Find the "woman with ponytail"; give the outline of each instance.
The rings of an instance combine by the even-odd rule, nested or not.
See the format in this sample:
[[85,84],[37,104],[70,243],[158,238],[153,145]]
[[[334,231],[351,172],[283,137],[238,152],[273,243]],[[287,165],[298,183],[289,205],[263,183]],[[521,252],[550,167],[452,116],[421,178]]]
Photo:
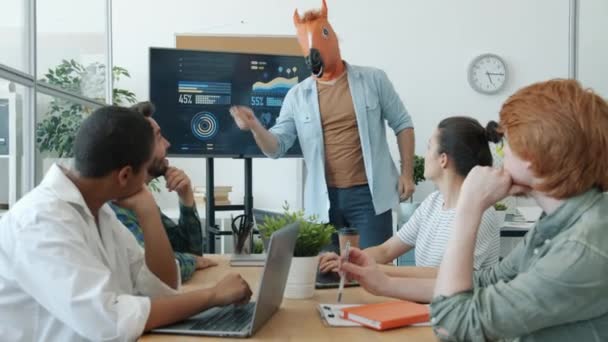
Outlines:
[[[463,181],[474,166],[492,166],[492,156],[488,142],[499,142],[503,136],[495,130],[498,126],[495,122],[491,122],[486,130],[476,119],[468,117],[450,117],[441,121],[428,142],[425,160],[424,175],[426,179],[432,181],[438,190],[428,196],[395,236],[380,245],[368,248],[363,251],[380,264],[385,264],[414,248],[416,265],[426,268],[423,274],[427,276],[434,276],[440,264],[452,231],[455,214],[455,208]],[[475,249],[474,268],[479,269],[492,266],[498,262],[500,245],[499,240],[499,220],[492,207],[483,213]],[[337,271],[338,257],[335,253],[327,253],[322,256],[320,264],[320,272]],[[411,268],[385,266],[384,271],[392,275],[409,275]],[[415,271],[421,272],[421,268]]]

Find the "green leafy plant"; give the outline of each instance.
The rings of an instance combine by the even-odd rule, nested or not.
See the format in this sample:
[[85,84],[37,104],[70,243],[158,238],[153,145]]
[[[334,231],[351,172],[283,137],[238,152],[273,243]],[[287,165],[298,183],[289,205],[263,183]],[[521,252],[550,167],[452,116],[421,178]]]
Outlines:
[[424,176],[424,164],[425,162],[424,157],[418,156],[420,155],[415,155],[414,158],[414,183],[417,185],[421,182],[426,180]]
[[424,176],[424,157],[418,155],[414,155],[413,177],[413,178],[415,185],[417,185],[421,182],[426,180]]
[[304,257],[317,256],[321,249],[330,242],[331,236],[335,229],[332,225],[318,222],[318,218],[314,216],[305,217],[304,211],[291,211],[286,201],[283,206],[284,214],[276,217],[265,216],[263,224],[259,224],[258,228],[263,239],[269,240],[271,235],[276,231],[293,222],[300,222],[300,228],[294,252],[294,257]]
[[[66,158],[73,157],[73,144],[76,133],[82,121],[92,110],[85,106],[57,98],[53,98],[50,103],[48,112],[44,114],[42,121],[37,124],[36,131],[36,138],[38,146],[40,152],[54,153],[60,158]],[[87,95],[103,103],[104,78],[106,66],[97,62],[91,64],[86,67],[73,60],[64,60],[60,64],[46,73],[42,81],[68,91],[75,94],[83,94],[83,88],[87,89]],[[115,88],[113,92],[113,102],[117,105],[132,104],[136,102],[135,94],[127,90]],[[118,81],[123,77],[130,77],[129,72],[125,69],[117,66],[112,69],[114,83]]]
[[506,211],[508,207],[507,208],[506,204],[499,202],[498,202],[494,204],[494,209],[497,211]]
[[258,238],[254,238],[254,242],[253,251],[254,254],[260,254],[264,252],[263,240],[262,242],[262,240]]
[[495,150],[497,155],[502,158],[504,158],[504,140],[502,140],[497,144],[496,145]]
[[502,167],[503,166],[504,154],[504,140],[501,141],[497,143],[490,143],[490,150],[492,154],[493,162],[493,167],[498,168]]

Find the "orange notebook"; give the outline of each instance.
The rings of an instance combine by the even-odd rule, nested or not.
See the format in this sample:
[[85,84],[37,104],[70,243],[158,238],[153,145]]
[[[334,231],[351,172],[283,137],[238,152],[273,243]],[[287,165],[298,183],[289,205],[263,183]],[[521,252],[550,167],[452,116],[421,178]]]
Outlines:
[[427,305],[404,301],[393,301],[381,303],[365,305],[341,309],[343,317],[360,324],[378,330],[383,330],[410,325],[420,323],[428,322],[430,318],[430,313]]

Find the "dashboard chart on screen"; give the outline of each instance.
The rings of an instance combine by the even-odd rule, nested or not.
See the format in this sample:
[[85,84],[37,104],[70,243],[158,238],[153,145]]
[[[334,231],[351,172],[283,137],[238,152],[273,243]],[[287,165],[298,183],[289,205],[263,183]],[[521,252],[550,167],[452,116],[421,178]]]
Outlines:
[[[253,109],[259,121],[265,128],[270,128],[275,124],[288,91],[311,74],[306,67],[303,57],[289,56],[151,48],[150,53],[150,99],[156,106],[155,118],[170,143],[169,154],[209,157],[263,157],[250,132],[243,132],[236,125],[229,112],[230,105],[247,105]],[[301,151],[297,140],[286,155],[292,157],[301,157]]]

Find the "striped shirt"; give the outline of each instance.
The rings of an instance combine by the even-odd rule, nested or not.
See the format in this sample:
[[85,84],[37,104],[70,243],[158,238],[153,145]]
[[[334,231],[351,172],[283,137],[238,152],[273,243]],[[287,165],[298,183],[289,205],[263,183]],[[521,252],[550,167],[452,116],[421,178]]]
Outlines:
[[[444,253],[451,235],[455,213],[455,209],[443,209],[444,201],[441,193],[437,191],[429,195],[421,204],[408,221],[401,228],[397,234],[401,241],[408,245],[415,247],[415,256],[416,266],[431,267],[439,267]],[[500,230],[498,218],[492,207],[484,213],[478,233],[474,257],[474,266],[476,270],[492,266],[498,262],[500,247]]]

